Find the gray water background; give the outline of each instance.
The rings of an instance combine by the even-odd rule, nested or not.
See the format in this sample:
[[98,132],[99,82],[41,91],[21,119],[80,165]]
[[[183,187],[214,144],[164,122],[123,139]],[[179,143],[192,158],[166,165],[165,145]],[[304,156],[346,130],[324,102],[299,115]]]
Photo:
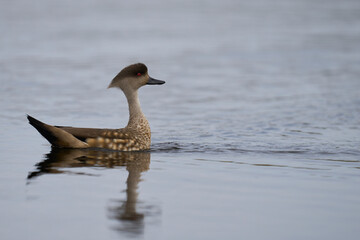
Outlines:
[[[358,239],[360,231],[360,2],[356,0],[250,1],[162,1],[20,1],[1,1],[0,18],[0,233],[1,239],[337,239]],[[118,89],[105,89],[113,77],[125,66],[135,62],[146,62],[151,77],[166,80],[163,86],[146,86],[140,90],[140,101],[152,128],[151,160],[148,169],[136,171],[137,186],[129,188],[131,166],[73,165],[52,166],[52,170],[28,181],[27,176],[38,169],[37,164],[46,160],[51,146],[27,123],[26,114],[30,114],[50,124],[115,128],[126,126],[128,118],[126,99]],[[145,217],[140,221],[125,221],[112,217],[117,206],[128,199],[126,189],[136,189],[137,211]]]

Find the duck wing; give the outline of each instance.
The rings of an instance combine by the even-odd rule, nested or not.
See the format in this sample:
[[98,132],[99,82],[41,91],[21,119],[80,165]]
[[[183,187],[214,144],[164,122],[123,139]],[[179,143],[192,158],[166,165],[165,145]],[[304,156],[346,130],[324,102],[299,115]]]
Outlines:
[[44,123],[28,115],[27,118],[32,126],[37,129],[39,133],[49,141],[53,146],[63,148],[86,148],[90,146],[85,142],[80,140],[70,133],[60,128],[50,125]]
[[119,129],[107,129],[87,128],[82,128],[63,126],[56,126],[56,127],[69,133],[74,136],[80,140],[84,141],[89,138],[105,137],[108,132],[118,131],[117,130]]
[[140,149],[138,145],[135,140],[131,139],[131,131],[124,129],[107,129],[85,128],[81,128],[61,126],[54,126],[46,124],[28,115],[28,119],[30,124],[36,128],[42,136],[46,138],[54,147],[65,148],[90,148],[88,147],[103,148],[125,151],[134,150],[138,150]]

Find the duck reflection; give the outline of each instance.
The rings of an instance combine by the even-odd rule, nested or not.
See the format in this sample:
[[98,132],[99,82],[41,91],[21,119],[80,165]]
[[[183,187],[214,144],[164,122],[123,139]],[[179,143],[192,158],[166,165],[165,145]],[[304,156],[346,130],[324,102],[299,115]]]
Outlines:
[[[30,183],[32,179],[44,174],[60,174],[64,173],[79,174],[88,174],[80,172],[75,172],[66,170],[70,168],[93,167],[115,168],[116,167],[126,167],[128,173],[126,193],[126,199],[113,201],[111,207],[108,207],[109,215],[110,219],[115,219],[119,222],[115,228],[118,231],[130,234],[142,234],[144,230],[144,215],[150,213],[140,213],[137,211],[138,195],[137,191],[138,185],[141,179],[141,173],[149,169],[150,161],[150,152],[120,152],[78,149],[59,149],[53,148],[49,154],[47,154],[45,160],[37,164],[36,165],[36,170],[28,174],[28,183]],[[152,206],[148,206],[149,210],[154,208]]]

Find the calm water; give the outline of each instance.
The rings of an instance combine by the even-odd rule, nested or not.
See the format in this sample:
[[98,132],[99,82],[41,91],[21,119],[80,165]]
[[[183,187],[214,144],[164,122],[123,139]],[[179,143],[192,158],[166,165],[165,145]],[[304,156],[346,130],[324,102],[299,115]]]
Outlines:
[[[273,239],[358,239],[360,232],[360,6],[359,0],[247,1],[110,1],[20,1],[3,1],[0,10],[0,134],[0,239]],[[25,117],[28,113],[50,124],[113,128],[126,126],[128,116],[126,100],[120,91],[106,88],[110,81],[124,66],[139,61],[147,64],[153,77],[167,81],[166,85],[145,87],[139,91],[142,107],[150,122],[153,134],[152,151],[142,153],[125,153],[72,150],[51,150],[50,146],[27,122]]]

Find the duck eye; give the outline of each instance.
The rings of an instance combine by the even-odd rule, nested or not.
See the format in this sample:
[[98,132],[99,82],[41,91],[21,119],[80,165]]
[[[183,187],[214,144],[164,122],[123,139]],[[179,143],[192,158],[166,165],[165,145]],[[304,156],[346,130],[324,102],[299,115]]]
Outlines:
[[141,73],[137,73],[137,76],[141,76],[142,74]]

